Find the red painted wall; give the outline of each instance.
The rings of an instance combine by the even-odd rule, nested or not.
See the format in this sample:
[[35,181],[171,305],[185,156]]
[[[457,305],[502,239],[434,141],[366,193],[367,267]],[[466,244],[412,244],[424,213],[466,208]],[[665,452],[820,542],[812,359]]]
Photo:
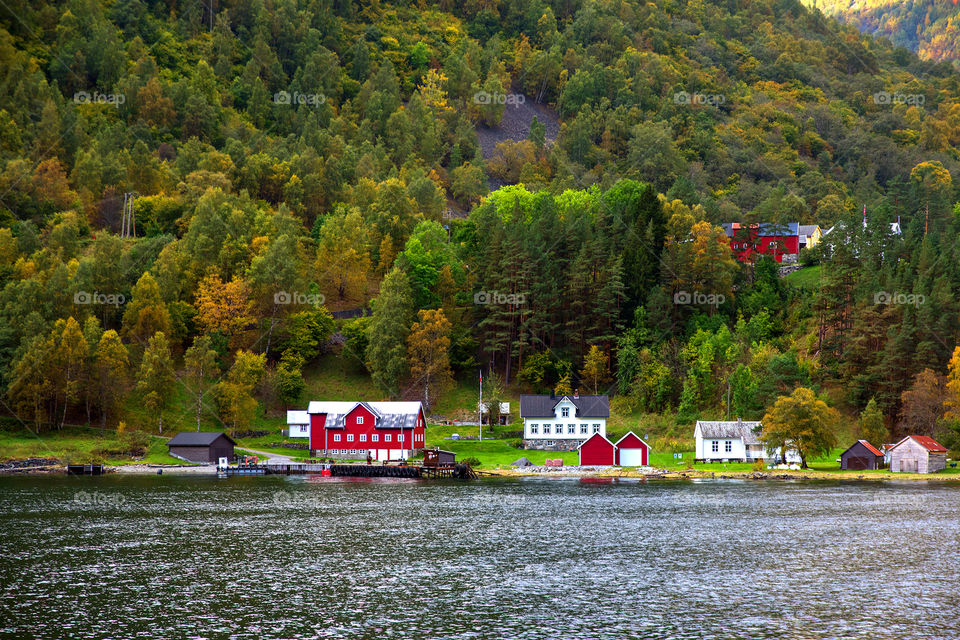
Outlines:
[[310,414],[310,440],[309,449],[324,449],[324,428],[326,420],[326,414]]
[[615,464],[615,446],[599,434],[594,434],[579,448],[579,465],[611,465]]
[[642,449],[642,465],[648,465],[649,448],[641,439],[634,434],[629,433],[619,442],[616,453],[617,457],[617,464],[620,465],[620,451],[626,449]]
[[782,262],[783,254],[799,254],[799,236],[754,236],[750,238],[738,238],[734,236],[729,239],[731,249],[739,261],[743,262],[751,260],[754,252],[774,257],[777,262]]

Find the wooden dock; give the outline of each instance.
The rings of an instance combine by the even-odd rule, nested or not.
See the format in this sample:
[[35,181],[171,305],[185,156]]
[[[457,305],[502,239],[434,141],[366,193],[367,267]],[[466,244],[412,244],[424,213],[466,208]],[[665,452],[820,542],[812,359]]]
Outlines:
[[461,464],[442,466],[404,465],[331,464],[306,463],[297,463],[277,464],[266,463],[253,465],[231,466],[221,472],[228,476],[248,475],[319,475],[328,470],[331,477],[396,478],[425,478],[474,479],[478,476],[469,465]]

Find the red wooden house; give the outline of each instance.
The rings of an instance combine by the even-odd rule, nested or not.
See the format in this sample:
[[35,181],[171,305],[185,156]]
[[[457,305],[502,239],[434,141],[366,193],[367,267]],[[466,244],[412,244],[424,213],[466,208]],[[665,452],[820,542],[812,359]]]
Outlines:
[[644,466],[648,465],[649,457],[649,445],[637,436],[631,431],[624,436],[615,444],[616,450],[616,464],[623,466]]
[[599,433],[595,433],[578,446],[579,460],[579,465],[616,465],[616,446],[603,435]]
[[765,223],[749,225],[738,223],[723,223],[722,226],[730,240],[730,246],[732,251],[741,262],[748,262],[754,260],[754,254],[768,255],[778,262],[791,262],[795,261],[799,253],[801,242],[798,223]]
[[373,460],[392,460],[407,459],[424,446],[425,436],[425,416],[420,402],[311,401],[309,405],[308,412],[310,420],[310,448],[316,456],[339,458],[364,459],[369,455]]

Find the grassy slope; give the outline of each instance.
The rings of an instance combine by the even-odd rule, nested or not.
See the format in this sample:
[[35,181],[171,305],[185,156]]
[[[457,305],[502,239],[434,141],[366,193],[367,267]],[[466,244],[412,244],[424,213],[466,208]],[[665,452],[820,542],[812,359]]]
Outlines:
[[820,279],[820,268],[817,266],[810,266],[799,270],[790,274],[783,278],[784,282],[798,288],[804,288],[814,290],[819,287]]

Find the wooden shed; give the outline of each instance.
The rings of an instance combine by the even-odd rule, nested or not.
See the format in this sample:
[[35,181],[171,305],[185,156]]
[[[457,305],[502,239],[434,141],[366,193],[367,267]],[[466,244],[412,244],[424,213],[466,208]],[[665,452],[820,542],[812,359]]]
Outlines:
[[623,466],[644,466],[648,465],[649,459],[649,445],[644,441],[630,431],[615,444],[616,448],[616,464]]
[[889,449],[890,459],[890,472],[934,473],[946,468],[946,459],[947,449],[929,436],[909,435]]
[[192,462],[205,463],[216,463],[221,456],[232,460],[236,443],[232,438],[221,432],[182,432],[170,439],[167,443],[170,455]]
[[616,446],[600,433],[594,433],[591,437],[579,445],[578,449],[580,465],[616,465]]
[[841,454],[841,470],[869,470],[882,468],[884,463],[884,454],[865,440],[859,440]]
[[428,449],[424,451],[423,467],[443,467],[454,466],[456,463],[456,453],[438,449]]

